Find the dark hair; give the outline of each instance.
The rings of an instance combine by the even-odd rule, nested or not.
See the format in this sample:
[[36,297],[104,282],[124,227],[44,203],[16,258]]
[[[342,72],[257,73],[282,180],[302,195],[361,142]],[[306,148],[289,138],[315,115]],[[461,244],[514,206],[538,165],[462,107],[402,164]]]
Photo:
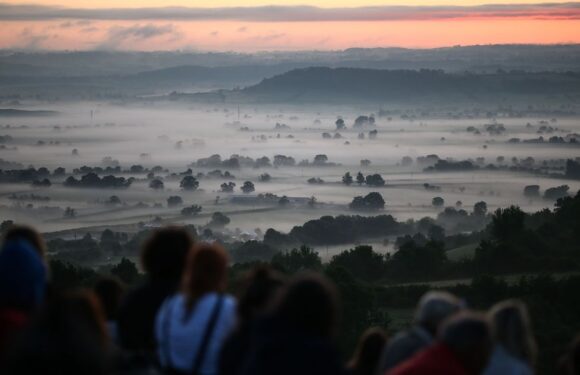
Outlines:
[[274,300],[276,293],[280,290],[283,285],[283,280],[280,274],[273,270],[270,266],[262,265],[254,268],[248,273],[242,283],[243,291],[240,296],[237,309],[240,323],[244,324],[255,318],[269,308]]
[[565,353],[559,358],[557,368],[557,375],[580,375],[580,335],[577,335],[570,343]]
[[107,373],[109,356],[108,339],[102,312],[94,294],[87,291],[76,291],[64,293],[55,293],[48,304],[46,310],[30,326],[10,349],[6,362],[6,372],[3,368],[1,373],[12,374],[73,374],[102,375]]
[[338,321],[338,295],[334,285],[321,275],[312,273],[305,273],[294,278],[287,286],[283,292],[276,311],[277,315],[284,320],[293,328],[312,335],[326,337],[330,337],[334,335]]
[[356,348],[353,356],[349,363],[349,366],[355,375],[371,375],[376,373],[378,364],[387,341],[387,336],[385,331],[377,326],[366,330],[361,337]]
[[141,255],[141,260],[144,271],[148,274],[150,278],[156,280],[179,281],[183,273],[184,266],[187,256],[194,244],[194,239],[190,233],[184,228],[175,226],[170,226],[155,230],[150,236],[145,243]]
[[44,240],[40,234],[37,230],[29,226],[23,225],[14,225],[4,234],[4,242],[11,241],[23,240],[28,242],[34,249],[39,255],[42,259],[45,264],[46,262],[46,245]]
[[124,286],[119,279],[112,277],[101,277],[95,284],[93,288],[94,292],[98,299],[103,310],[105,316],[107,320],[115,320],[121,300],[124,293]]
[[480,373],[486,366],[491,352],[492,342],[489,324],[483,315],[471,312],[460,312],[446,321],[441,329],[440,338],[451,350],[455,355],[461,364],[469,371],[475,373]]
[[225,250],[221,246],[216,243],[212,244],[203,243],[195,246],[189,255],[183,279],[183,291],[186,296],[186,306],[188,311],[191,311],[197,302],[204,294],[212,292],[223,292],[226,287],[229,258]]

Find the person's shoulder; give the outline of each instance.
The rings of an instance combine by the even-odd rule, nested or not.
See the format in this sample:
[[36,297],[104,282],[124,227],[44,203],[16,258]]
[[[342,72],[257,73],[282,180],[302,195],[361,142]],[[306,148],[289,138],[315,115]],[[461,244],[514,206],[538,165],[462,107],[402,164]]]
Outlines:
[[224,300],[223,301],[225,307],[231,309],[235,309],[237,305],[237,302],[234,296],[228,294],[224,294],[223,297]]
[[533,375],[533,370],[529,365],[523,361],[509,354],[501,345],[497,345],[494,349],[488,364],[488,366],[484,372],[484,375],[490,375],[507,373],[521,375]]

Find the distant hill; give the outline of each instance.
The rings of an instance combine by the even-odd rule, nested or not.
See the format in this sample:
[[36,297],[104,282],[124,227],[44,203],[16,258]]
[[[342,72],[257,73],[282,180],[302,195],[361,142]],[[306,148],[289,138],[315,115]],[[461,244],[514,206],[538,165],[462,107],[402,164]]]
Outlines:
[[486,74],[460,74],[446,73],[436,70],[388,70],[314,67],[294,70],[264,80],[258,84],[246,88],[238,92],[232,92],[229,96],[252,101],[265,102],[351,102],[372,101],[376,102],[393,101],[407,102],[420,101],[456,101],[500,100],[504,98],[538,98],[571,96],[576,98],[580,93],[580,73],[558,73],[554,72],[538,73],[515,72]]

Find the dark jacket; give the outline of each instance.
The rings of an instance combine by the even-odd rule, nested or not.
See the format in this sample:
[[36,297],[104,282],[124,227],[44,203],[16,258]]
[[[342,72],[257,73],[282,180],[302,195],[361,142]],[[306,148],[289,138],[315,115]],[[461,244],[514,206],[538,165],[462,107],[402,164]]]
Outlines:
[[130,351],[150,353],[154,356],[156,348],[156,342],[154,333],[155,321],[158,310],[166,298],[174,294],[177,289],[178,283],[174,281],[152,281],[150,280],[139,286],[128,293],[121,305],[118,315],[118,328],[119,342],[122,348]]
[[272,318],[268,318],[258,323],[252,333],[249,347],[244,364],[241,368],[239,375],[344,375],[345,371],[338,352],[331,339],[310,335]]

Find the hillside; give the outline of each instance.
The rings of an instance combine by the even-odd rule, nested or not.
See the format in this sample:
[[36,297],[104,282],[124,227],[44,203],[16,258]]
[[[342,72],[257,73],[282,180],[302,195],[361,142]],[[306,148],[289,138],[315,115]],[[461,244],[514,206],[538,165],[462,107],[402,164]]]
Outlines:
[[368,101],[382,102],[387,101],[401,102],[460,101],[465,102],[485,100],[490,101],[499,101],[517,99],[577,98],[580,93],[580,73],[558,73],[554,72],[538,73],[515,72],[486,74],[455,74],[434,70],[380,70],[370,69],[313,67],[304,69],[298,69],[266,79],[256,85],[245,88],[238,93],[243,99],[261,102],[319,102]]

